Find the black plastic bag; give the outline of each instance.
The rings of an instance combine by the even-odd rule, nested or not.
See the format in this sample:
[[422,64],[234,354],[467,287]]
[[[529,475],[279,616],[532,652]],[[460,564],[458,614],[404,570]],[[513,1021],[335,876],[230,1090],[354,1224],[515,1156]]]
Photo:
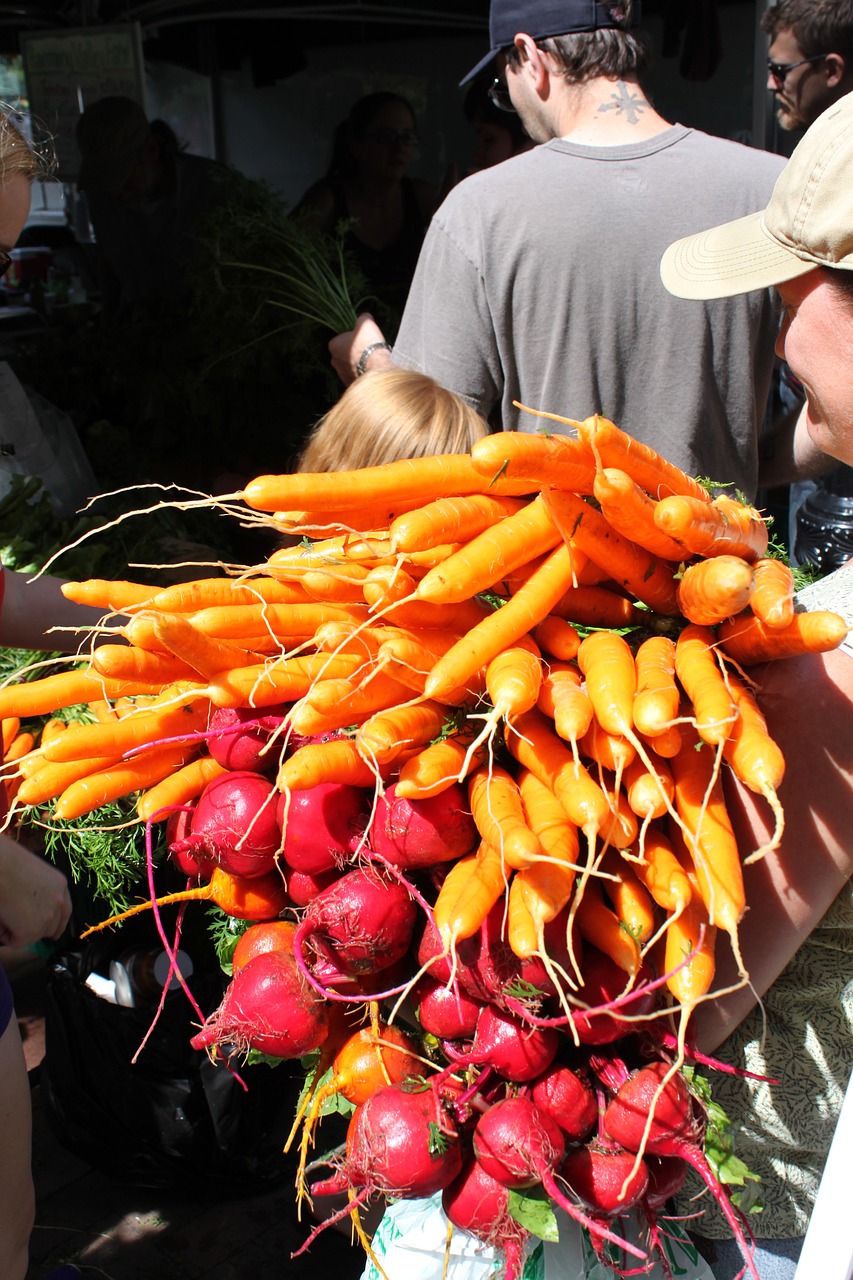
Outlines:
[[[45,1056],[41,1077],[46,1115],[59,1142],[94,1166],[129,1184],[224,1197],[258,1192],[294,1175],[295,1158],[283,1155],[282,1148],[291,1127],[304,1075],[297,1064],[235,1066],[247,1090],[222,1063],[214,1065],[205,1053],[192,1050],[188,1042],[198,1027],[198,1018],[182,990],[169,991],[159,1021],[134,1065],[132,1061],[155,1015],[156,996],[127,1008],[106,1001],[84,985],[89,973],[107,974],[110,960],[134,942],[125,927],[120,936],[67,949],[52,963],[45,998]],[[218,1005],[227,980],[213,960],[196,968],[188,984],[205,1015]],[[143,935],[143,944],[159,945],[154,931]]]

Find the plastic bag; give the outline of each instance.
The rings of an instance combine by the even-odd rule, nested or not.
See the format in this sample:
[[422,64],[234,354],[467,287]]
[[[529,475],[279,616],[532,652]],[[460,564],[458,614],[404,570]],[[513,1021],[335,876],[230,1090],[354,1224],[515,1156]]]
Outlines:
[[[454,1229],[450,1237],[449,1263],[444,1270],[449,1223],[442,1209],[440,1193],[428,1199],[398,1201],[388,1207],[372,1239],[372,1250],[388,1280],[405,1280],[412,1275],[421,1280],[500,1280],[505,1269],[501,1251],[484,1244],[466,1232]],[[558,1209],[559,1243],[546,1243],[532,1238],[527,1245],[523,1280],[614,1280],[614,1273],[600,1262],[584,1229]],[[714,1280],[712,1272],[678,1223],[670,1219],[662,1223],[672,1280]],[[369,1258],[360,1280],[384,1280],[376,1264]],[[628,1239],[640,1239],[640,1232],[635,1216],[626,1217]],[[664,1268],[658,1263],[642,1275],[650,1280],[665,1280]]]
[[[109,961],[139,938],[125,926],[120,936],[63,952],[51,966],[45,999],[45,1056],[41,1078],[47,1119],[61,1144],[106,1173],[127,1182],[225,1197],[259,1191],[295,1174],[295,1162],[281,1153],[293,1120],[303,1073],[286,1061],[275,1067],[260,1064],[238,1068],[246,1092],[224,1065],[213,1065],[205,1053],[192,1050],[188,1041],[197,1028],[197,1018],[182,990],[168,993],[160,1020],[135,1065],[131,1061],[152,1021],[158,999],[138,1002],[133,1009],[110,1003],[84,985],[89,973],[108,973]],[[225,980],[217,965],[196,960],[190,988],[205,1014],[219,1003]],[[141,938],[150,945],[159,941],[153,931]]]
[[11,475],[16,474],[40,478],[58,517],[66,518],[72,514],[97,492],[97,482],[74,425],[70,418],[35,392],[26,392],[7,362],[0,362],[0,498],[9,489]]

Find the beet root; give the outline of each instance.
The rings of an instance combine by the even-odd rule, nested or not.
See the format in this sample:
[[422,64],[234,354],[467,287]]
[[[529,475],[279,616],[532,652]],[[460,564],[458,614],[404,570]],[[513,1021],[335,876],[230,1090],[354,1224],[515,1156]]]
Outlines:
[[442,1040],[470,1039],[474,1034],[483,1004],[460,990],[455,990],[428,976],[424,976],[417,984],[412,993],[420,1025],[424,1031]]
[[283,834],[283,858],[294,871],[311,875],[318,875],[337,869],[349,859],[363,833],[368,813],[366,789],[354,786],[331,782],[322,783],[305,790],[297,790],[281,795],[278,802],[278,818]]
[[407,889],[397,881],[384,878],[374,870],[358,868],[343,875],[310,902],[296,935],[295,950],[301,956],[306,948],[332,961],[340,971],[356,976],[385,969],[402,959],[410,945],[416,919],[417,908]]
[[[587,1146],[577,1148],[568,1155],[560,1170],[561,1175],[580,1199],[595,1215],[607,1218],[617,1215],[640,1202],[648,1188],[649,1174],[642,1160],[634,1171],[635,1155],[619,1149],[606,1147],[593,1142]],[[623,1184],[628,1180],[623,1196]]]
[[556,1121],[529,1099],[519,1095],[494,1103],[480,1117],[474,1130],[473,1147],[477,1160],[490,1175],[506,1186],[516,1188],[529,1187],[541,1181],[543,1170],[554,1170],[565,1155],[565,1142],[563,1133]]
[[390,863],[404,869],[417,869],[456,859],[471,852],[480,839],[468,805],[465,790],[460,784],[455,783],[437,795],[423,799],[407,799],[396,794],[396,787],[393,783],[378,800],[369,835],[372,848]]
[[598,1118],[598,1104],[590,1084],[568,1066],[554,1063],[533,1082],[532,1093],[533,1101],[557,1122],[570,1141],[575,1142],[584,1141],[592,1131]]
[[509,1209],[509,1189],[491,1176],[475,1158],[467,1162],[456,1178],[443,1192],[442,1205],[449,1220],[458,1229],[467,1231],[487,1244],[499,1247],[505,1255],[504,1280],[519,1280],[523,1269],[523,1255],[528,1233],[511,1215]]
[[172,845],[172,852],[188,853],[202,864],[210,863],[235,876],[246,878],[265,874],[273,869],[281,838],[276,812],[279,793],[271,781],[259,774],[245,771],[231,771],[220,775],[207,784],[198,800],[191,822],[189,836]]
[[504,1079],[519,1083],[533,1081],[552,1064],[560,1045],[560,1034],[552,1028],[532,1028],[524,1024],[521,1020],[490,1005],[485,1005],[480,1014],[470,1057],[470,1061],[493,1067]]
[[278,950],[258,954],[234,975],[221,1003],[190,1042],[193,1049],[205,1049],[221,1045],[231,1045],[240,1053],[252,1049],[279,1058],[301,1057],[320,1047],[326,1039],[329,1031],[329,1017],[326,1005],[305,981],[289,951]]
[[288,708],[283,705],[260,710],[254,708],[230,707],[217,708],[210,717],[208,747],[211,756],[225,769],[233,771],[246,771],[268,774],[274,773],[279,763],[279,750],[269,747],[273,734],[282,723]]
[[331,1194],[346,1188],[365,1188],[402,1198],[417,1198],[431,1195],[447,1186],[458,1174],[463,1160],[456,1128],[435,1090],[405,1083],[383,1087],[354,1111],[347,1133],[345,1161],[340,1170],[329,1179],[312,1185],[311,1194]]

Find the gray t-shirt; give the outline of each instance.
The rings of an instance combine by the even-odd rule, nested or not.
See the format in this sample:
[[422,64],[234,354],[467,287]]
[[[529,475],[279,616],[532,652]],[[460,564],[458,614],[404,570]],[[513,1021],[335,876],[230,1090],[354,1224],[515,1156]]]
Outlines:
[[676,125],[647,141],[616,147],[586,147],[559,138],[467,179],[451,191],[431,222],[394,348],[394,364],[426,372],[470,402],[498,427],[526,430],[561,428],[513,408],[513,401],[578,420],[598,411],[693,475],[735,484],[751,499],[757,487],[758,439],[770,386],[777,315],[771,290],[705,303],[673,298],[660,281],[659,264],[664,250],[677,238],[764,207],[785,159]]

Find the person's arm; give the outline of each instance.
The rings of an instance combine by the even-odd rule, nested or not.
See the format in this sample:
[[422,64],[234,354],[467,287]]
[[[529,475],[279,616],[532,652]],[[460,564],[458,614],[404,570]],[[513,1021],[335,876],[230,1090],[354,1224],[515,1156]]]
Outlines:
[[[62,579],[47,575],[35,578],[15,571],[6,571],[4,575],[4,590],[0,615],[0,645],[10,648],[37,649],[74,653],[87,641],[87,628],[95,627],[102,618],[102,611],[67,600],[61,593]],[[52,630],[52,628],[80,628],[80,630]],[[124,619],[115,618],[116,625]]]
[[392,357],[383,333],[370,313],[361,313],[353,330],[336,335],[328,344],[332,365],[344,385],[348,386],[359,375],[369,371],[394,367]]
[[5,834],[0,833],[0,945],[23,947],[43,939],[59,939],[67,924],[72,910],[66,877],[42,857],[32,853]]
[[[699,1047],[710,1053],[730,1034],[777,978],[853,874],[853,843],[850,838],[850,817],[853,812],[853,658],[841,648],[827,654],[780,660],[750,674],[760,685],[760,698],[770,731],[786,758],[786,776],[779,793],[785,812],[785,831],[778,850],[744,870],[748,908],[739,930],[744,962],[754,989],[745,988],[728,997],[703,1004],[693,1016]],[[764,800],[734,783],[728,787],[729,810],[740,846],[745,854],[765,843],[772,834],[773,818]],[[718,967],[715,988],[737,980],[737,971],[724,933],[717,938]]]

